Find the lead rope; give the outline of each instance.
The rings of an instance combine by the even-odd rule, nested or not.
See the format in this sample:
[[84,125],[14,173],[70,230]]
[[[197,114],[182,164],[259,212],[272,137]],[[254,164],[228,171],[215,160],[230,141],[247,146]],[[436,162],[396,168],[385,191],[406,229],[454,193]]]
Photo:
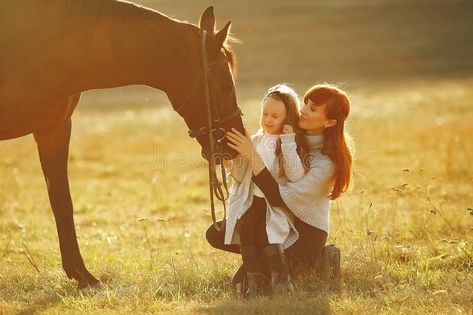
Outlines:
[[[218,199],[222,201],[224,209],[224,221],[226,218],[226,206],[225,202],[228,198],[228,190],[226,182],[226,177],[224,174],[222,178],[227,195],[225,196],[221,187],[222,184],[218,181],[216,174],[215,157],[215,141],[213,133],[213,125],[212,112],[213,110],[210,98],[210,94],[208,86],[208,65],[206,53],[206,35],[207,33],[204,29],[202,40],[202,60],[204,72],[205,98],[208,111],[207,120],[208,118],[209,134],[210,155],[209,160],[209,190],[211,205],[211,213],[213,224],[216,230],[219,231],[222,229],[218,226],[216,219],[214,197],[214,193]],[[217,145],[220,152],[218,153],[222,153],[221,143],[219,142]],[[222,160],[221,166],[222,170],[223,175],[225,171]]]

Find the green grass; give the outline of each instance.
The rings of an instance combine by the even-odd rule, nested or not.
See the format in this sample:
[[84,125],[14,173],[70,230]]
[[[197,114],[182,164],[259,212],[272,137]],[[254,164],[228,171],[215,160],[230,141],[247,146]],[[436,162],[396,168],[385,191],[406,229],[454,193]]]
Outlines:
[[[330,243],[335,243],[342,250],[342,285],[339,291],[331,291],[323,280],[310,273],[296,275],[296,293],[288,297],[265,298],[241,302],[232,297],[229,288],[230,276],[239,263],[239,256],[213,250],[205,241],[203,233],[210,222],[205,163],[200,159],[199,146],[186,136],[185,126],[169,105],[108,108],[80,107],[74,118],[70,165],[70,178],[80,245],[87,265],[106,284],[103,289],[78,292],[62,272],[54,223],[32,136],[2,142],[0,158],[0,258],[0,309],[6,313],[39,311],[49,313],[167,313],[304,313],[319,312],[348,313],[471,313],[473,303],[473,232],[472,217],[468,210],[473,204],[471,195],[473,174],[469,164],[473,156],[472,118],[473,80],[464,80],[422,85],[396,86],[352,92],[353,107],[349,128],[356,144],[356,171],[352,190],[332,205]],[[249,99],[242,103],[246,124],[253,133],[257,128],[259,100]],[[39,271],[26,259],[24,243],[31,254]]]

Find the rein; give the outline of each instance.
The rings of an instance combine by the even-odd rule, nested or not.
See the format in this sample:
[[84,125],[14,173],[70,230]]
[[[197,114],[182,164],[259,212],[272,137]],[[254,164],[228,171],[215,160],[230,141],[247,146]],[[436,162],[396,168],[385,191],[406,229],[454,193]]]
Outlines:
[[[219,66],[228,66],[228,61],[215,61],[211,62],[207,61],[206,42],[207,31],[203,30],[201,43],[202,61],[203,70],[197,79],[185,100],[175,111],[178,112],[187,104],[201,80],[203,79],[204,83],[205,99],[205,103],[207,110],[207,124],[199,128],[189,129],[188,134],[190,137],[195,138],[208,135],[210,148],[210,157],[208,157],[209,167],[209,191],[211,207],[211,215],[214,226],[217,231],[221,231],[217,223],[215,211],[215,203],[214,196],[222,202],[224,211],[223,220],[226,220],[226,201],[229,195],[228,191],[225,168],[223,164],[223,144],[226,134],[226,130],[222,126],[229,121],[243,115],[239,107],[228,115],[221,117],[218,108],[214,106],[217,101],[215,94],[210,91],[208,78],[212,68]],[[217,176],[216,154],[219,154],[222,158],[220,165],[222,182],[220,182]],[[222,132],[220,136],[215,135],[216,132]],[[234,85],[232,92],[234,94]]]

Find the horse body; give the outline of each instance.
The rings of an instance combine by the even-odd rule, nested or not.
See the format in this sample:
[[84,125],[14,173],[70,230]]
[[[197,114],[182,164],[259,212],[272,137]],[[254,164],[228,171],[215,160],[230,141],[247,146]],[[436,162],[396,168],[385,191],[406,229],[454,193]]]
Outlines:
[[[0,57],[0,140],[14,138],[45,129],[70,117],[76,105],[77,94],[90,89],[115,87],[133,84],[149,85],[167,92],[173,77],[170,73],[176,71],[196,72],[198,65],[198,58],[192,65],[188,52],[192,46],[198,47],[198,28],[192,25],[178,22],[156,12],[128,3],[103,0],[93,0],[77,1],[49,1],[47,5],[39,1],[26,1],[26,7],[20,2],[4,2],[1,9],[3,17],[0,43],[2,50]],[[180,40],[176,40],[176,34],[180,34]]]
[[[92,89],[116,87],[134,84],[148,85],[166,92],[174,107],[182,108],[183,102],[191,96],[193,101],[179,112],[191,129],[199,127],[207,121],[205,96],[200,78],[202,67],[200,52],[202,33],[208,32],[208,57],[218,61],[226,60],[224,42],[227,36],[229,24],[218,33],[214,32],[215,20],[212,8],[208,8],[202,15],[199,27],[171,19],[155,11],[126,2],[111,0],[26,0],[22,1],[2,1],[0,5],[0,140],[15,138],[32,133],[38,146],[39,155],[58,232],[63,267],[68,277],[77,280],[80,286],[92,286],[100,282],[86,269],[77,244],[67,170],[68,152],[72,124],[71,117],[79,101],[81,92]],[[228,90],[228,84],[234,85],[228,65],[218,72],[219,81],[225,81],[214,90],[217,95]],[[235,95],[232,89],[223,98],[222,106],[228,112],[237,108]],[[232,118],[231,126],[243,131],[240,117],[237,121]],[[207,140],[202,135],[198,140],[204,150]],[[231,157],[236,153],[229,151]]]

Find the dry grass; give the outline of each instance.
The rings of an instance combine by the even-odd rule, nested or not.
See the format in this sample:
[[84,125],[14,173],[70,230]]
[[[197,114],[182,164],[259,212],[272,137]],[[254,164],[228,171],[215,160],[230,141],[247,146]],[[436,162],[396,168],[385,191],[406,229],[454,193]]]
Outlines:
[[[238,256],[213,250],[204,240],[203,233],[209,221],[206,172],[196,143],[186,137],[184,124],[167,104],[160,107],[142,106],[103,110],[86,106],[75,115],[71,148],[70,175],[80,245],[87,264],[106,284],[104,290],[77,292],[74,283],[68,281],[62,272],[54,223],[32,136],[1,143],[0,222],[0,309],[7,313],[18,311],[56,313],[194,312],[199,313],[308,313],[312,312],[357,313],[471,313],[473,303],[473,248],[472,201],[473,175],[469,162],[473,159],[472,113],[473,81],[450,81],[428,85],[387,87],[383,89],[356,91],[352,93],[353,111],[349,126],[356,145],[356,172],[352,191],[333,203],[331,218],[332,233],[329,240],[342,249],[342,286],[340,291],[330,291],[322,280],[311,274],[296,277],[297,291],[293,296],[242,302],[233,299],[229,291],[229,277],[239,262]],[[259,100],[249,100],[242,103],[247,126],[254,132],[257,128]],[[33,259],[38,269],[31,264],[26,255]],[[92,102],[94,97],[86,97],[86,102]]]
[[[78,292],[61,270],[56,230],[32,136],[1,142],[0,150],[0,314],[7,313],[209,313],[214,314],[400,313],[473,314],[473,168],[473,109],[471,5],[468,1],[312,1],[218,1],[214,3],[219,28],[228,18],[233,20],[233,31],[244,43],[236,47],[240,62],[237,91],[249,131],[256,131],[260,98],[269,86],[282,81],[296,84],[300,92],[317,81],[349,82],[342,87],[352,92],[353,110],[348,125],[357,148],[353,189],[332,205],[330,243],[335,243],[342,250],[342,285],[339,291],[331,291],[322,280],[311,274],[298,275],[295,280],[297,289],[295,295],[241,302],[232,299],[229,288],[230,276],[239,263],[239,257],[214,250],[205,242],[203,233],[210,222],[206,168],[197,143],[187,137],[184,123],[172,110],[163,94],[140,87],[85,93],[74,116],[70,163],[70,181],[80,245],[86,264],[105,284],[104,289]],[[137,1],[179,18],[196,22],[200,13],[211,2],[207,0],[143,0]]]

